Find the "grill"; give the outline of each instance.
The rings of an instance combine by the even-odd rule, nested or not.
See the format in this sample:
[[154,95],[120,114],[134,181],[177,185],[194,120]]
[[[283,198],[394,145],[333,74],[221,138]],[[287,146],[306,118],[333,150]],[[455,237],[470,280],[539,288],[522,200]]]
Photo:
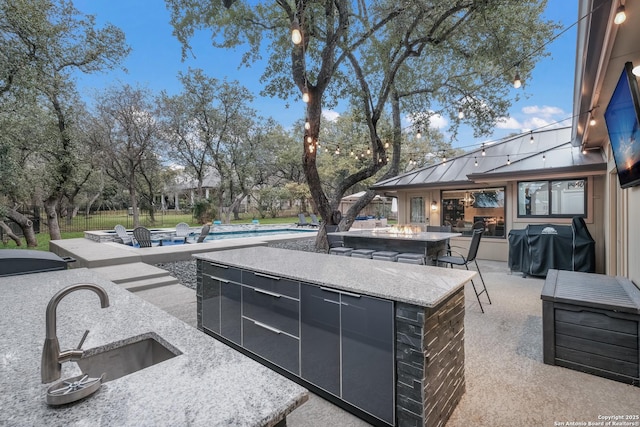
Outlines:
[[0,277],[50,271],[65,270],[70,262],[74,262],[76,259],[69,257],[62,257],[50,252],[32,250],[12,249],[2,249],[0,252]]

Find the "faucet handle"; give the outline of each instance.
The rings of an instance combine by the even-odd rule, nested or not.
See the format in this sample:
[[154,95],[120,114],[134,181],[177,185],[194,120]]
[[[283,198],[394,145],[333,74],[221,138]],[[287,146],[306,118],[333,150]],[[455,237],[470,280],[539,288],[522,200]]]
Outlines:
[[80,342],[76,348],[77,350],[81,350],[83,344],[89,332],[89,330],[85,330],[85,331],[82,337]]

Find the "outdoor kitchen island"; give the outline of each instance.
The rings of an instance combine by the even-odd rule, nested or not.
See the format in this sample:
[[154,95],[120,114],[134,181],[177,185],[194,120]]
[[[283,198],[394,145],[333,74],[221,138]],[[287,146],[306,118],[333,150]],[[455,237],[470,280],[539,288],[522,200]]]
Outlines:
[[324,254],[264,247],[248,248],[197,254],[198,274],[197,298],[198,308],[198,328],[375,425],[414,425],[437,426],[445,424],[465,390],[464,367],[464,286],[476,272],[336,256]]

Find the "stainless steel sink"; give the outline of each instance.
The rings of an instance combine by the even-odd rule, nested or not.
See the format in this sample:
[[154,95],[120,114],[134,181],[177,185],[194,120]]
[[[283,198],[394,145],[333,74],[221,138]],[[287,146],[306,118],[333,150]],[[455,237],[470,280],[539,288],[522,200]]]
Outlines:
[[167,360],[182,354],[179,350],[169,348],[151,336],[141,336],[140,339],[133,342],[122,343],[122,345],[114,344],[116,347],[93,353],[87,350],[87,354],[76,362],[84,374],[87,374],[92,377],[100,377],[104,372],[105,376],[103,382],[111,381]]

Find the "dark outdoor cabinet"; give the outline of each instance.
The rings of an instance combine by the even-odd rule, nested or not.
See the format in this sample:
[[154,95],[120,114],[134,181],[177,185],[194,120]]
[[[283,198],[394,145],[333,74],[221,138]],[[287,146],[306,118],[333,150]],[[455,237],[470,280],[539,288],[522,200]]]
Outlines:
[[241,285],[231,282],[221,282],[221,294],[220,313],[221,317],[220,326],[220,335],[239,345],[242,345],[242,328]]
[[326,390],[370,414],[390,424],[394,423],[394,344],[393,303],[389,301],[303,284],[301,304],[302,308],[301,342],[302,378]]
[[332,394],[340,397],[340,297],[338,293],[325,290],[317,286],[301,285],[301,377]]
[[578,272],[549,270],[541,296],[543,303],[543,363],[567,367],[640,387],[640,328],[640,290],[626,278]]

